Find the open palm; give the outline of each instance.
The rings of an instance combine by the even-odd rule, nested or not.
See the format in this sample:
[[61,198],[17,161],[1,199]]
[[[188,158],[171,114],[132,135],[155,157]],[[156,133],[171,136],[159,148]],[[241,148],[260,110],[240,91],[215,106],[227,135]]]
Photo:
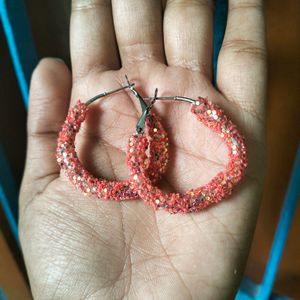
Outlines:
[[[145,1],[100,1],[78,1],[74,1],[71,25],[71,42],[72,74],[61,61],[46,58],[40,62],[33,75],[30,92],[27,159],[20,198],[20,237],[33,294],[36,299],[228,299],[234,295],[243,271],[256,220],[263,178],[264,144],[265,66],[264,24],[261,1],[230,0],[227,29],[218,64],[218,91],[211,84],[212,28],[213,7],[210,1]],[[118,202],[84,197],[81,193],[74,189],[58,168],[55,157],[57,135],[66,116],[67,110],[79,99],[85,101],[100,92],[116,88],[125,82],[125,73],[134,82],[143,96],[152,96],[156,86],[160,95],[168,96],[177,95],[191,97],[203,96],[220,105],[239,127],[245,136],[249,154],[249,165],[245,178],[229,199],[200,213],[171,215],[163,211],[155,212],[141,200]],[[199,123],[190,112],[190,105],[183,103],[161,103],[155,103],[155,109],[161,117],[170,139],[168,170],[159,184],[165,190],[181,191],[204,184],[226,165],[227,157],[226,148],[217,136]],[[100,178],[123,180],[127,178],[128,172],[125,161],[125,151],[129,135],[133,133],[140,111],[138,101],[128,92],[122,92],[94,103],[76,141],[80,158],[87,169]]]

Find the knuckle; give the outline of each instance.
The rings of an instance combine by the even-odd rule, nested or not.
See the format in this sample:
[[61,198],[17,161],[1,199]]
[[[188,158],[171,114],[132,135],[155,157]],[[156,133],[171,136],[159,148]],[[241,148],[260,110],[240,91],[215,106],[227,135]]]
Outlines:
[[240,39],[233,39],[223,42],[222,49],[222,51],[230,52],[234,54],[241,55],[246,55],[252,58],[258,59],[263,61],[266,60],[266,48],[256,41],[252,40]]
[[167,4],[172,6],[177,7],[181,9],[191,7],[199,7],[206,8],[210,10],[213,10],[214,6],[214,2],[211,0],[169,0]]
[[110,7],[111,5],[111,1],[109,0],[72,0],[72,11],[77,11],[94,9],[102,6],[106,7]]
[[246,11],[244,10],[257,10],[262,11],[263,9],[263,2],[260,0],[249,0],[247,1],[239,1],[239,3],[237,4],[231,3],[233,4],[229,5],[229,13],[240,10]]

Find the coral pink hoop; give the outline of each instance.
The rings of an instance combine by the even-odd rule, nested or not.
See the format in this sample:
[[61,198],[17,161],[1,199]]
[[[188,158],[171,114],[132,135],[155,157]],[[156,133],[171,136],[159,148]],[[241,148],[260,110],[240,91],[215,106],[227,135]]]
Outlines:
[[[133,191],[130,186],[130,180],[120,181],[111,181],[94,177],[91,173],[84,168],[77,155],[75,147],[75,138],[80,129],[82,123],[85,121],[88,110],[88,105],[97,99],[109,93],[103,93],[102,95],[94,97],[89,101],[83,104],[79,99],[75,106],[70,109],[58,137],[58,144],[56,152],[57,161],[61,169],[66,175],[74,187],[80,191],[85,195],[93,196],[102,199],[113,199],[119,201],[139,198],[138,194]],[[168,140],[167,135],[158,118],[152,113],[147,120],[145,129],[147,142],[150,144],[148,169],[145,171],[150,181],[157,181],[165,171],[168,158],[168,153],[164,150],[168,144]]]
[[243,176],[247,163],[246,149],[243,136],[238,130],[236,126],[220,108],[206,99],[199,97],[198,100],[182,97],[157,97],[156,100],[180,100],[192,103],[191,111],[197,118],[201,122],[210,129],[217,133],[225,143],[228,149],[229,156],[229,160],[224,171],[220,172],[211,180],[206,185],[193,189],[191,189],[184,193],[171,193],[167,194],[163,192],[151,182],[145,171],[148,167],[147,152],[148,142],[144,134],[135,134],[130,137],[127,152],[127,162],[132,180],[131,183],[132,187],[146,203],[156,209],[163,209],[173,214],[178,213],[196,212],[204,209],[215,203],[219,202],[231,194],[235,186],[239,183]]

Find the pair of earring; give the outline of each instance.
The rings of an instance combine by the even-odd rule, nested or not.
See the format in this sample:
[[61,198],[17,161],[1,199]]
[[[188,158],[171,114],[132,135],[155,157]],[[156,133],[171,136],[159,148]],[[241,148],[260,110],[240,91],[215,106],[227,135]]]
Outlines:
[[[57,162],[75,188],[87,195],[104,199],[113,199],[119,201],[141,198],[156,210],[163,209],[173,214],[199,211],[228,197],[232,193],[233,189],[241,180],[247,166],[246,148],[244,138],[230,118],[216,105],[204,98],[200,97],[196,100],[186,97],[177,96],[157,97],[157,88],[153,97],[142,97],[135,87],[134,83],[130,83],[126,75],[127,85],[117,89],[97,95],[83,104],[79,99],[77,104],[70,109],[58,137],[58,144],[56,154]],[[168,159],[168,138],[159,118],[150,110],[155,102],[161,100],[171,100],[187,102],[191,105],[191,111],[201,123],[218,134],[227,147],[229,159],[225,169],[219,173],[205,185],[182,193],[171,193],[167,194],[158,188],[155,184],[166,170]],[[125,181],[111,181],[94,177],[91,173],[84,168],[77,155],[75,147],[75,139],[78,132],[87,115],[89,105],[98,99],[128,88],[141,103],[142,113],[136,127],[136,133],[129,137],[126,160],[130,173],[130,178]]]

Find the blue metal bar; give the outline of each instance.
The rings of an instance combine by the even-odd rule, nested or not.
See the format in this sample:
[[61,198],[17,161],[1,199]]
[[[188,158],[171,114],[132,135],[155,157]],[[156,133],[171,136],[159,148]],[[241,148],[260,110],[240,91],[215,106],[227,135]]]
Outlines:
[[[27,18],[26,9],[23,0],[0,0],[0,17],[12,60],[13,65],[20,89],[25,107],[27,108],[28,104],[28,89],[32,72],[37,63],[37,57],[31,32],[29,23]],[[15,239],[18,241],[17,214],[18,199],[17,190],[3,149],[1,146],[0,153],[0,203],[2,206]]]
[[299,145],[291,177],[280,216],[272,246],[269,257],[262,283],[260,289],[260,293],[256,299],[260,300],[264,300],[269,299],[276,276],[279,265],[283,252],[286,242],[288,234],[298,202],[300,194],[300,145]]
[[17,222],[18,210],[17,206],[18,202],[18,195],[16,191],[15,183],[10,169],[8,163],[8,161],[5,155],[4,150],[0,143],[0,171],[1,169],[0,176],[0,203],[6,216],[8,223],[15,238],[18,242],[18,229]]
[[[260,286],[260,284],[257,284],[254,282],[249,278],[245,276],[242,280],[241,285],[240,283],[240,288],[235,298],[235,300],[236,300],[255,299],[259,292]],[[247,295],[248,298],[247,299],[245,295]]]
[[275,235],[266,268],[262,283],[258,285],[247,278],[243,278],[240,289],[236,296],[235,300],[253,299],[258,300],[279,299],[284,300],[291,299],[281,295],[273,295],[272,290],[275,280],[281,257],[282,257],[283,252],[289,231],[300,195],[300,145],[299,145],[290,181],[281,212]]
[[217,65],[219,53],[222,45],[225,32],[226,28],[227,19],[228,7],[228,1],[226,0],[216,0],[215,3],[214,24],[213,46],[213,83],[216,87],[217,83],[216,81],[217,69]]
[[17,207],[18,193],[16,192],[16,188],[13,176],[10,168],[8,162],[3,146],[0,143],[0,171],[1,169],[0,176],[0,183],[9,199],[11,199],[10,204],[11,211],[14,218],[17,218],[18,214],[18,205]]
[[2,185],[0,183],[0,203],[8,221],[11,231],[16,241],[19,242],[18,228],[17,221],[13,214],[10,206],[9,205],[10,201],[5,192]]
[[249,296],[251,295],[240,288],[237,293],[235,297],[235,300],[252,300],[255,299],[251,296]]
[[8,300],[3,289],[1,287],[0,290],[0,300]]
[[1,19],[9,50],[11,55],[13,64],[25,106],[27,109],[28,103],[28,88],[32,72],[37,63],[37,57],[31,32],[26,13],[26,8],[22,0],[12,1],[0,0],[0,19]]

